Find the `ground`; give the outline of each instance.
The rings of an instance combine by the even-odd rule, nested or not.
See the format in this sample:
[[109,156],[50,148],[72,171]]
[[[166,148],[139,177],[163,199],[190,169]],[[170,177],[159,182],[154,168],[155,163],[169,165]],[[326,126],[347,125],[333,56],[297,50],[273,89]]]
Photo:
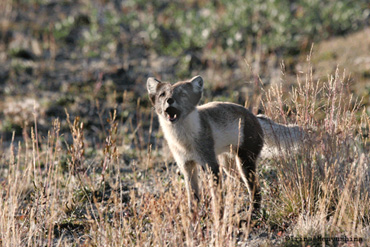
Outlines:
[[[220,220],[207,215],[221,205],[206,197],[213,193],[209,187],[205,189],[204,208],[199,210],[200,219],[193,231],[186,230],[191,221],[185,212],[183,183],[160,131],[157,119],[147,97],[146,80],[150,75],[173,83],[199,74],[206,80],[203,101],[224,100],[245,105],[255,113],[273,114],[282,110],[284,114],[270,116],[280,121],[297,122],[300,107],[291,103],[287,92],[308,78],[312,82],[330,82],[329,74],[338,82],[338,91],[328,91],[341,93],[338,101],[330,92],[322,98],[333,99],[333,104],[344,99],[349,101],[348,112],[355,108],[351,126],[340,125],[341,107],[335,109],[336,136],[339,141],[359,148],[345,150],[349,154],[342,159],[342,146],[326,145],[310,158],[321,172],[328,163],[333,162],[333,175],[338,164],[368,164],[368,159],[360,155],[368,151],[368,142],[352,144],[343,133],[350,134],[355,140],[368,138],[368,124],[362,112],[368,116],[370,112],[370,28],[361,28],[315,42],[311,51],[308,43],[286,53],[282,47],[272,50],[257,39],[244,49],[229,49],[216,38],[212,39],[201,49],[196,45],[177,55],[178,48],[171,48],[174,44],[163,42],[170,50],[154,46],[150,38],[154,34],[134,29],[136,21],[130,19],[134,7],[115,1],[104,4],[99,1],[65,1],[58,3],[51,1],[5,1],[0,24],[0,187],[2,193],[0,243],[7,244],[67,245],[73,242],[89,245],[115,244],[107,237],[129,245],[154,245],[192,239],[200,244],[211,240],[222,246],[221,238],[227,236],[241,246],[291,245],[293,241],[286,241],[291,236],[317,236],[311,233],[318,224],[315,206],[310,207],[310,199],[318,204],[320,200],[328,199],[328,224],[341,230],[344,235],[353,234],[369,236],[367,212],[369,208],[360,203],[355,205],[357,215],[347,214],[343,204],[363,197],[361,185],[346,177],[342,180],[344,192],[334,192],[321,198],[325,190],[319,182],[310,184],[283,164],[291,162],[299,170],[307,157],[281,162],[277,160],[260,162],[260,182],[265,189],[266,205],[250,226],[239,227],[239,223],[248,218],[247,211],[215,225]],[[176,39],[178,33],[169,26],[167,4],[153,12],[165,9],[157,31],[170,40]],[[305,115],[325,121],[328,106],[318,100],[316,110]],[[274,102],[264,94],[276,85],[281,88],[284,102]],[[241,191],[232,212],[244,211],[248,204]],[[297,189],[281,171],[294,175],[304,190]],[[139,3],[134,13],[142,19],[150,15]],[[323,172],[327,187],[338,182],[331,179],[332,174]],[[342,221],[357,227],[347,231],[340,228]],[[230,191],[224,189],[220,202],[227,202]],[[156,232],[156,223],[166,228],[169,234]],[[367,177],[360,177],[357,165],[349,174],[355,170],[358,181],[367,181]],[[338,160],[327,158],[324,151],[337,154]],[[350,197],[352,185],[361,197]],[[216,229],[225,235],[212,236]],[[180,232],[179,236],[169,237],[173,232]],[[301,202],[297,195],[304,197],[308,201]],[[331,236],[338,236],[338,232],[327,232]],[[308,211],[305,218],[300,208]],[[185,7],[194,7],[190,0]],[[363,100],[356,106],[356,97]],[[362,220],[350,222],[349,217]],[[298,121],[302,125],[315,123]],[[338,81],[334,77],[338,67]],[[123,12],[127,18],[119,19]],[[280,108],[275,106],[279,103],[285,104]],[[220,7],[217,12],[227,11]],[[126,243],[119,234],[125,235]],[[330,123],[324,128],[332,128]]]

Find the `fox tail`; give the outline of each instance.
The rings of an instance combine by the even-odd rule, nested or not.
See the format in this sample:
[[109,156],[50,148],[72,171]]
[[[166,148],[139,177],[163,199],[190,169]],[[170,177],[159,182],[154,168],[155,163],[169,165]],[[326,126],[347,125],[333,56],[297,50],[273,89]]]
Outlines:
[[287,153],[297,151],[302,145],[306,134],[304,130],[300,127],[296,125],[285,125],[276,123],[265,115],[259,114],[257,118],[263,130],[264,136],[264,146],[261,153],[261,158],[268,158],[274,156],[278,156]]

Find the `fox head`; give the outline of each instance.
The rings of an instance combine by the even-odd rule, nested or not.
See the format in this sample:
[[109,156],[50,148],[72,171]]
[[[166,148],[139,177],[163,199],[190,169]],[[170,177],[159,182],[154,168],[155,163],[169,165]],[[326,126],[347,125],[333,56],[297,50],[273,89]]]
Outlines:
[[203,79],[199,76],[195,76],[191,80],[178,82],[174,84],[164,83],[152,77],[148,78],[147,83],[147,87],[149,98],[155,109],[159,117],[168,122],[173,124],[184,119],[187,115],[193,111],[199,102],[201,98],[203,90]]

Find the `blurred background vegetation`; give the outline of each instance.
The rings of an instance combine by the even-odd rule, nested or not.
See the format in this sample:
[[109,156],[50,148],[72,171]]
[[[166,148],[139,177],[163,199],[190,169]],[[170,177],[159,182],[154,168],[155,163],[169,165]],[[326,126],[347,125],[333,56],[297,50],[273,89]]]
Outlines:
[[[260,164],[259,174],[265,202],[260,222],[253,229],[256,241],[271,238],[281,242],[284,236],[338,236],[325,234],[345,234],[349,237],[369,236],[368,179],[367,159],[369,122],[365,115],[370,116],[370,0],[183,0],[111,0],[0,0],[0,191],[0,246],[18,246],[22,243],[29,246],[90,244],[123,246],[120,241],[139,246],[156,245],[155,238],[163,245],[192,237],[186,224],[191,221],[184,209],[179,215],[179,207],[185,206],[182,179],[178,176],[147,96],[146,81],[149,75],[171,83],[200,74],[206,80],[203,101],[222,100],[243,104],[255,113],[261,110],[280,122],[298,123],[304,128],[314,127],[320,132],[321,144],[293,156],[276,158]],[[202,218],[198,228],[200,239],[212,232],[219,235],[222,241],[250,239],[248,231],[241,230],[240,212],[245,211],[245,196],[235,201],[230,193],[231,215],[235,215],[235,222]],[[232,231],[219,230],[219,221]],[[91,215],[100,215],[91,221]]]
[[315,42],[311,62],[317,79],[325,79],[338,67],[349,72],[353,85],[349,91],[364,99],[364,104],[369,104],[370,52],[370,3],[366,0],[297,0],[252,0],[177,1],[161,0],[148,1],[138,0],[111,1],[95,0],[63,1],[39,0],[3,0],[0,4],[0,108],[0,132],[3,140],[9,140],[14,130],[17,137],[22,135],[22,128],[34,123],[33,114],[37,113],[40,131],[46,130],[52,119],[60,117],[65,118],[65,108],[74,116],[81,116],[87,130],[100,136],[107,125],[104,120],[114,108],[118,108],[118,116],[124,121],[138,121],[137,106],[143,106],[143,120],[150,120],[150,109],[146,95],[145,82],[148,75],[172,82],[199,74],[203,76],[206,82],[205,100],[229,100],[243,104],[250,99],[258,88],[267,87],[274,83],[281,83],[288,88],[296,83],[296,75],[301,73],[307,66],[306,58]]
[[[187,52],[194,50],[214,49],[218,47],[224,50],[229,49],[236,52],[245,50],[247,46],[256,47],[259,42],[266,52],[276,52],[283,55],[305,52],[312,42],[322,40],[333,36],[355,31],[363,27],[368,19],[369,13],[367,1],[352,1],[346,0],[338,1],[324,0],[326,1],[306,0],[294,1],[274,0],[264,1],[260,0],[248,1],[241,0],[227,1],[218,1],[160,1],[129,1],[125,7],[129,14],[124,18],[133,30],[144,31],[147,38],[158,54],[182,55]],[[141,16],[140,11],[147,14]]]

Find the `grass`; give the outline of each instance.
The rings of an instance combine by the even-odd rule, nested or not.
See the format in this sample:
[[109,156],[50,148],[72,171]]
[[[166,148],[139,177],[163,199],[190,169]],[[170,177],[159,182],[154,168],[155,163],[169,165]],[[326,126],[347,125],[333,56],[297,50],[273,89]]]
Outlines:
[[[1,198],[0,205],[0,241],[3,246],[66,246],[82,244],[88,246],[157,246],[185,244],[191,246],[230,246],[250,244],[254,241],[266,246],[299,244],[300,239],[308,238],[304,244],[315,245],[318,238],[328,238],[327,244],[333,244],[331,238],[338,237],[357,238],[364,242],[370,239],[369,204],[369,129],[370,119],[361,106],[361,102],[354,99],[347,92],[347,79],[338,72],[323,82],[314,81],[312,70],[308,69],[306,73],[297,78],[297,86],[286,92],[277,84],[261,90],[261,103],[266,114],[279,122],[296,123],[306,129],[309,133],[301,152],[259,161],[259,177],[263,195],[262,209],[252,216],[246,191],[242,184],[226,175],[221,186],[216,186],[206,172],[201,172],[202,194],[198,207],[189,215],[182,176],[176,174],[174,165],[168,161],[164,148],[143,145],[142,135],[147,134],[153,138],[158,138],[152,131],[154,120],[148,125],[144,125],[139,114],[146,109],[137,108],[138,120],[135,126],[117,119],[118,112],[112,110],[105,133],[104,142],[95,144],[95,151],[89,155],[85,152],[90,148],[85,145],[84,124],[78,117],[71,119],[67,112],[66,118],[70,131],[61,131],[60,120],[55,120],[47,136],[39,136],[36,117],[34,126],[24,130],[30,137],[11,142],[0,158],[2,166],[0,177]],[[131,150],[138,157],[130,163],[131,173],[124,172],[127,167],[119,156]],[[134,150],[126,143],[125,138],[134,143]],[[339,240],[339,244],[346,244]]]
[[[4,15],[0,15],[0,96],[0,170],[0,246],[171,246],[175,245],[214,246],[256,245],[263,246],[340,245],[358,245],[360,237],[365,246],[370,240],[369,207],[369,88],[365,88],[368,76],[366,64],[367,30],[322,42],[312,58],[314,70],[308,62],[306,69],[296,62],[310,43],[363,28],[370,21],[366,1],[299,1],[291,6],[285,1],[220,1],[213,5],[204,1],[186,1],[181,9],[172,1],[126,1],[119,3],[95,1],[68,1],[58,4],[45,0],[17,1],[4,0],[2,5]],[[189,215],[183,179],[177,170],[146,96],[144,85],[148,74],[164,79],[181,79],[201,74],[207,83],[203,101],[222,100],[244,104],[256,114],[259,109],[279,123],[296,123],[309,133],[301,151],[259,161],[258,173],[263,198],[261,211],[252,214],[249,209],[248,194],[242,184],[223,174],[222,187],[213,185],[206,172],[201,172],[202,194],[198,207]],[[353,81],[341,70],[333,70],[333,60],[351,73]],[[280,72],[277,65],[283,58],[286,64]],[[365,99],[356,99],[352,92]]]

